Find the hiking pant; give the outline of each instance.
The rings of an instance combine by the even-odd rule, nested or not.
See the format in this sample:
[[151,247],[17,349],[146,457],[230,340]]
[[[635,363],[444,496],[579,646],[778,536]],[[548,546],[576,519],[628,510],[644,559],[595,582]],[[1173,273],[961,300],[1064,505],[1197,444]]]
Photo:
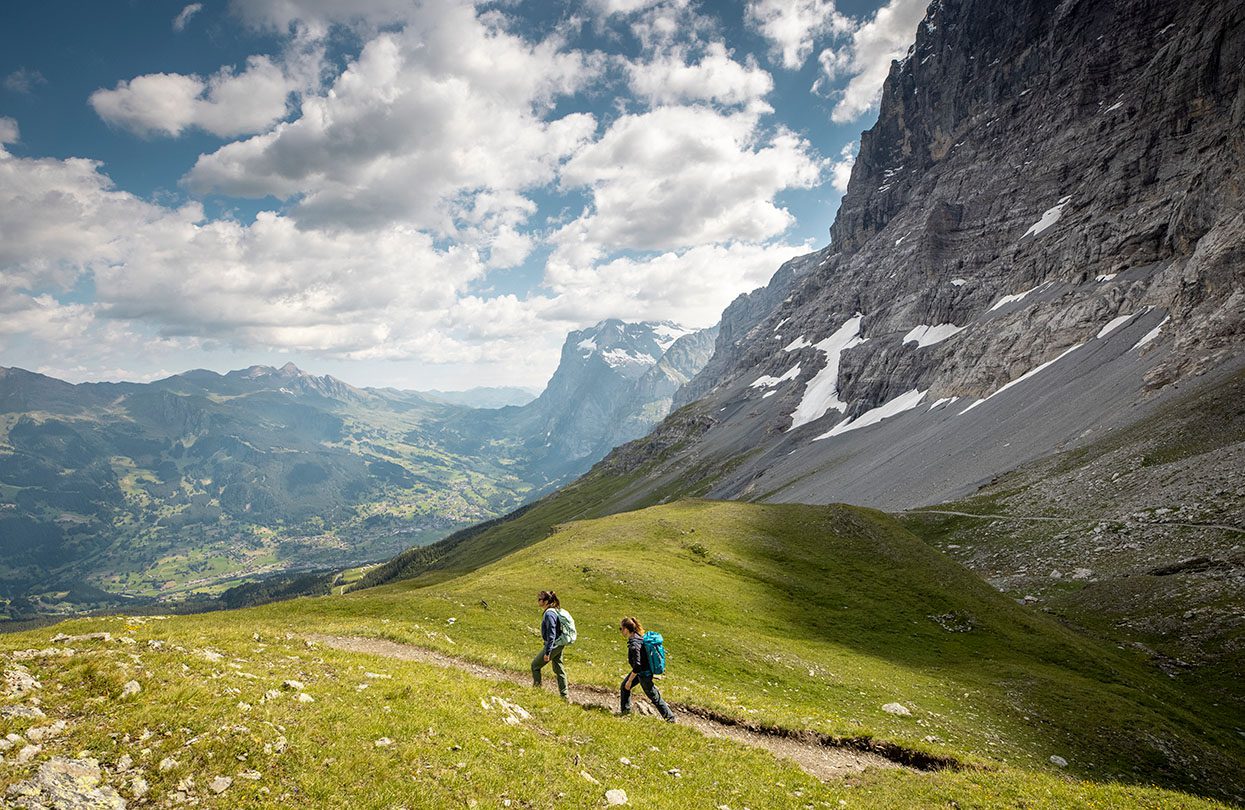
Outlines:
[[[668,721],[674,721],[675,717],[673,712],[664,700],[654,683],[652,675],[637,674],[636,679],[649,699],[659,711],[662,717]],[[620,712],[625,715],[630,713],[631,705],[631,688],[627,687],[631,676],[630,674],[623,679],[620,689]]]
[[[568,698],[568,683],[566,673],[562,663],[562,656],[565,644],[552,647],[549,654],[549,662],[556,677],[559,691],[563,699]],[[542,669],[545,664],[543,648],[535,657],[531,664],[531,669],[534,686],[540,687],[542,683]]]

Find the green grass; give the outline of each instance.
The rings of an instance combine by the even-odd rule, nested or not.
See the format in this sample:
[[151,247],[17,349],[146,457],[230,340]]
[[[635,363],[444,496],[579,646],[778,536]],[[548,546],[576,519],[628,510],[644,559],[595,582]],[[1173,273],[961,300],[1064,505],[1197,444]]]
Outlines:
[[[164,796],[189,774],[198,784],[253,768],[266,774],[259,783],[237,779],[227,795],[230,806],[472,806],[586,807],[600,805],[605,787],[625,787],[635,807],[897,807],[1212,807],[1215,802],[1190,795],[1229,789],[1243,762],[1229,730],[1209,726],[1137,657],[1072,633],[1041,614],[1019,607],[879,513],[847,507],[768,506],[693,501],[567,524],[550,536],[478,570],[430,584],[408,581],[349,594],[134,625],[127,633],[139,642],[28,663],[45,683],[41,695],[48,715],[72,718],[71,730],[47,752],[95,751],[106,764],[150,746],[146,768],[155,795]],[[866,736],[957,759],[968,767],[931,773],[887,770],[826,784],[769,755],[645,718],[626,721],[557,702],[553,696],[408,662],[306,647],[305,632],[365,635],[415,643],[522,673],[538,645],[535,590],[554,587],[577,619],[581,640],[566,655],[572,680],[613,688],[624,667],[617,618],[631,613],[665,634],[671,657],[666,697],[744,720],[847,737]],[[52,632],[125,631],[123,619],[113,617],[0,638],[0,650],[46,646]],[[480,705],[495,696],[518,702],[534,716],[514,727]],[[260,699],[287,677],[304,681],[315,703]],[[120,699],[121,684],[135,676],[145,687],[136,698]],[[23,778],[33,766],[0,766],[0,782]],[[950,614],[970,632],[949,632],[932,618]],[[912,717],[894,717],[880,708],[895,700],[912,709]],[[163,775],[150,765],[171,754],[181,764]],[[280,734],[290,743],[285,755],[264,753]],[[1052,753],[1070,760],[1066,771],[1048,764]],[[225,656],[214,663],[196,652],[207,647]],[[379,736],[396,741],[392,748],[374,748]],[[158,735],[139,745],[144,727]]]

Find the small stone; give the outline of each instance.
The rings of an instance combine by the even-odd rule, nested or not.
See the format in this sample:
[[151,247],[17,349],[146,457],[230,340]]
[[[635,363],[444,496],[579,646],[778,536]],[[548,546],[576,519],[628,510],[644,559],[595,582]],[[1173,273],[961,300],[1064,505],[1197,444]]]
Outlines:
[[297,698],[298,702],[303,703],[311,703],[315,702],[315,698],[304,692],[299,694]]
[[222,794],[231,787],[233,783],[233,779],[227,776],[216,776],[209,784],[209,788],[213,793]]
[[667,774],[675,778],[681,778],[682,776],[681,772],[679,768],[672,768],[666,771]]
[[32,706],[15,705],[0,708],[0,717],[11,718],[34,719],[41,719],[47,716],[40,708]]
[[389,747],[393,745],[393,742],[390,738],[384,737],[377,739],[374,743],[375,747],[381,748],[385,747]]
[[616,788],[605,791],[605,799],[608,806],[619,806],[628,804],[628,798],[626,793],[623,789]]
[[135,680],[130,680],[123,685],[121,695],[123,698],[133,696],[139,694],[142,690],[141,685]]
[[16,760],[19,763],[25,763],[31,761],[42,749],[41,745],[28,744],[21,749],[17,755]]
[[69,759],[64,757],[54,757],[42,764],[35,776],[28,780],[10,786],[6,794],[18,800],[15,806],[28,807],[89,808],[103,810],[124,810],[126,804],[123,798],[110,787],[100,786],[101,774],[98,761],[90,758]]
[[133,765],[133,760],[130,754],[124,754],[116,761],[115,769],[119,772],[124,772],[129,770]]
[[1052,755],[1049,759],[1050,763],[1058,767],[1063,768],[1068,767],[1068,761],[1063,757],[1056,755]]
[[239,773],[237,777],[252,781],[259,781],[262,777],[260,772],[255,770],[247,770]]
[[619,762],[624,765],[629,766],[633,765],[630,759],[624,756],[625,757],[620,757]]
[[158,771],[163,772],[177,768],[179,764],[178,761],[170,757],[165,757],[158,765]]
[[910,716],[911,712],[909,709],[901,704],[895,702],[886,704],[881,707],[883,711],[893,715],[902,716]]
[[592,784],[597,785],[602,784],[590,774],[586,771],[581,771],[580,776]]
[[39,727],[29,729],[26,734],[27,739],[34,743],[40,743],[57,736],[63,732],[68,726],[67,722],[63,720],[58,720],[49,726]]
[[265,703],[277,699],[281,696],[281,692],[274,689],[272,690],[267,690],[264,694],[261,700],[261,703]]
[[145,779],[141,776],[135,776],[130,783],[130,793],[136,798],[141,798],[146,795],[149,790],[149,785]]
[[305,684],[303,682],[296,680],[290,679],[282,682],[282,688],[291,691],[301,691],[305,688]]

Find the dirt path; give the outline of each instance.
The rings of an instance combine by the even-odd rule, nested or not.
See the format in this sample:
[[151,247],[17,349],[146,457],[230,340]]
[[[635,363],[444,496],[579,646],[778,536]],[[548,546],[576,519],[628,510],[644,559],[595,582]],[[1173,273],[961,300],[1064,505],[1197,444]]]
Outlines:
[[[823,780],[837,779],[862,772],[867,768],[903,768],[904,752],[878,745],[893,758],[866,749],[872,742],[860,740],[835,741],[813,734],[744,727],[724,718],[718,718],[703,710],[678,704],[671,704],[679,716],[679,722],[696,730],[708,737],[729,739],[750,746],[764,749],[777,756],[792,760],[808,773]],[[523,674],[496,669],[417,646],[370,638],[311,634],[308,639],[339,650],[418,662],[448,668],[455,668],[484,679],[529,686],[531,677]],[[599,687],[572,684],[569,695],[572,703],[614,710],[618,697],[613,691]],[[655,711],[638,690],[633,705],[637,713],[655,715]]]
[[[1097,519],[1041,516],[1023,516],[996,514],[970,513],[958,511],[933,509],[904,510],[901,514],[933,514],[1021,522],[1091,523],[1103,522]],[[1168,521],[1158,521],[1138,524],[1142,527],[1156,527],[1169,526],[1191,528],[1207,528],[1245,534],[1245,528],[1222,524],[1204,523],[1192,523]]]

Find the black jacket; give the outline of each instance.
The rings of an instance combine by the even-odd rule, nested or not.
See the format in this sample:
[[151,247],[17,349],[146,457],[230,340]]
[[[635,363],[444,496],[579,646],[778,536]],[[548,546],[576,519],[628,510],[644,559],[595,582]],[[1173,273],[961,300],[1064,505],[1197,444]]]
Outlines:
[[632,635],[628,640],[628,661],[631,667],[631,671],[637,674],[649,674],[649,668],[648,655],[645,649],[640,635]]

